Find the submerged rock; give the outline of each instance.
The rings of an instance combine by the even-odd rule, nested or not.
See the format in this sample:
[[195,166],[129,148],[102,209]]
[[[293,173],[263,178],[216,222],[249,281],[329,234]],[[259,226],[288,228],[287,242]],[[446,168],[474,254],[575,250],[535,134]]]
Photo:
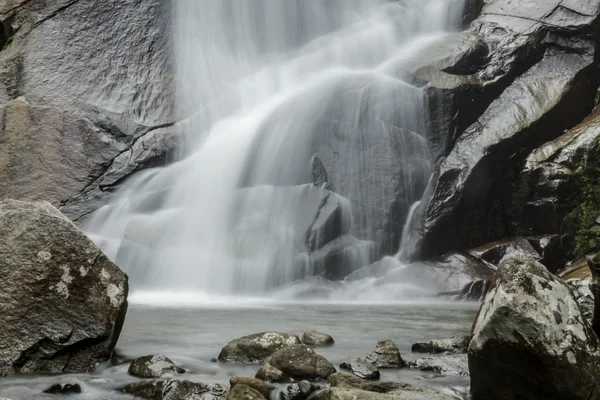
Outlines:
[[365,359],[377,368],[399,368],[404,367],[405,363],[401,356],[398,348],[394,342],[388,339],[378,341],[378,343],[374,351]]
[[225,393],[225,388],[217,384],[212,385],[182,380],[172,379],[174,380],[146,380],[129,384],[122,388],[121,391],[139,398],[150,400],[189,400],[194,399],[211,400],[215,400]]
[[308,346],[312,347],[316,347],[329,346],[335,343],[333,338],[329,335],[310,329],[304,331],[301,339],[302,343]]
[[551,274],[543,265],[525,256],[514,256],[505,260],[499,267],[494,286],[488,294],[475,321],[468,356],[473,398],[490,400],[511,398],[542,399],[600,399],[600,394],[597,373],[600,367],[600,356],[598,339],[583,315],[570,288],[565,282]]
[[229,390],[225,398],[227,400],[266,400],[264,396],[258,391],[247,385],[243,384],[237,384]]
[[50,387],[44,391],[44,393],[55,394],[72,394],[81,393],[82,390],[80,385],[76,383],[58,383],[60,384],[55,384]]
[[273,354],[269,362],[273,366],[292,378],[298,380],[306,379],[309,380],[324,379],[336,371],[334,366],[322,356],[317,354],[311,349],[303,345],[296,345],[285,347]]
[[314,400],[457,400],[456,397],[443,394],[432,389],[420,388],[408,385],[406,388],[384,394],[356,389],[352,389],[339,387],[334,387],[320,392],[313,397]]
[[91,371],[99,362],[108,361],[119,336],[127,308],[128,277],[102,253],[99,248],[70,221],[47,202],[28,203],[10,200],[0,201],[0,302],[0,318],[2,325],[0,332],[0,369],[18,372],[76,372]]
[[143,378],[156,378],[181,374],[186,372],[184,369],[176,365],[168,358],[163,355],[149,355],[147,356],[140,357],[131,362],[128,372],[131,375]]
[[285,333],[273,332],[264,332],[246,336],[230,341],[221,351],[218,357],[219,362],[225,362],[255,364],[262,363],[271,355],[284,347],[301,344],[300,338],[295,335]]
[[291,378],[278,369],[274,367],[269,364],[265,364],[256,372],[255,378],[262,380],[266,382],[275,383],[281,383],[290,382]]
[[253,389],[259,392],[263,396],[268,399],[271,391],[273,390],[273,386],[267,384],[263,381],[259,379],[239,376],[235,376],[230,379],[230,387],[232,388],[239,384],[242,384],[248,386]]
[[424,371],[433,372],[443,375],[449,375],[468,376],[469,374],[468,360],[466,354],[452,354],[448,355],[444,355],[435,357],[427,357],[408,362],[408,367],[412,369],[416,369]]
[[282,398],[285,400],[304,400],[313,393],[320,389],[319,387],[305,380],[300,382],[288,385],[282,393]]
[[340,366],[341,369],[349,370],[355,375],[361,378],[369,380],[376,380],[380,378],[380,373],[378,369],[370,362],[365,359],[359,358],[353,358],[348,362],[342,363]]
[[412,344],[411,351],[415,353],[430,353],[434,354],[439,353],[466,353],[469,345],[470,337],[469,335],[464,335],[460,336],[455,336],[449,339],[435,340],[428,342],[423,342]]

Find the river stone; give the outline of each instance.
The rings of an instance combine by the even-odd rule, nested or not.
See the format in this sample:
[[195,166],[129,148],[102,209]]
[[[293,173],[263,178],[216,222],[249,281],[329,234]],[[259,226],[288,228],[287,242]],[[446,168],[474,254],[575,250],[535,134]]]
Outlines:
[[266,399],[261,393],[254,389],[249,386],[240,383],[231,388],[227,394],[226,400],[264,400]]
[[384,394],[355,389],[336,387],[331,388],[318,393],[311,399],[316,400],[457,400],[456,397],[443,394],[434,390],[430,389],[407,386],[407,388]]
[[135,396],[135,398],[140,398],[150,400],[162,400],[163,398],[162,394],[166,382],[169,381],[161,380],[146,380],[138,382],[132,383],[125,386],[120,389],[123,393],[129,394]]
[[282,398],[285,400],[303,400],[321,388],[313,384],[308,381],[304,380],[299,382],[290,384],[286,388],[282,393]]
[[349,362],[345,362],[340,365],[341,369],[349,370],[355,375],[361,378],[371,380],[376,380],[380,378],[380,372],[372,363],[365,359],[361,358],[352,358]]
[[217,384],[206,384],[174,379],[172,380],[146,380],[129,384],[122,388],[121,391],[139,398],[150,400],[190,400],[194,399],[211,400],[216,400],[225,393],[225,388]]
[[230,387],[232,388],[239,384],[246,385],[262,394],[266,398],[268,399],[271,391],[273,390],[273,386],[267,384],[263,381],[259,379],[239,376],[235,376],[230,378]]
[[72,394],[81,393],[82,390],[80,385],[76,383],[58,383],[53,385],[44,391],[44,393],[55,394]]
[[266,382],[275,383],[281,383],[290,382],[291,378],[289,377],[281,371],[274,367],[269,364],[265,364],[256,372],[255,378],[262,380]]
[[470,337],[469,335],[463,335],[461,336],[454,336],[449,339],[434,340],[429,342],[421,342],[413,344],[410,350],[415,353],[466,353],[469,345]]
[[273,366],[292,378],[298,380],[306,379],[310,380],[323,379],[337,371],[334,366],[322,356],[317,354],[309,347],[302,345],[296,345],[285,347],[273,354],[269,362]]
[[353,374],[345,372],[337,372],[327,377],[327,383],[332,387],[336,387],[351,388],[380,393],[386,393],[405,389],[411,387],[409,384],[400,382],[378,381],[367,381]]
[[184,369],[176,365],[168,358],[163,355],[149,355],[138,358],[131,362],[128,371],[129,374],[137,377],[146,378],[157,378],[185,373]]
[[398,348],[394,342],[388,339],[378,341],[376,348],[366,359],[368,361],[377,368],[399,368],[404,367],[405,363],[401,356]]
[[424,357],[407,363],[408,367],[412,369],[416,369],[424,371],[433,372],[442,375],[447,375],[468,376],[469,372],[467,354],[451,354],[449,355],[445,355],[434,357]]
[[543,265],[525,256],[514,256],[505,260],[499,267],[494,286],[487,295],[474,324],[468,355],[473,399],[505,399],[509,398],[538,399],[600,399],[600,391],[597,375],[600,365],[600,356],[598,339],[583,315],[572,291],[566,283],[549,272]]
[[263,332],[246,336],[230,341],[221,351],[218,357],[218,361],[225,362],[251,364],[262,363],[271,355],[284,347],[301,344],[300,338],[295,335],[285,333],[273,332]]
[[78,372],[91,371],[100,362],[108,361],[119,336],[127,308],[128,277],[102,253],[99,248],[78,229],[73,223],[47,202],[29,203],[4,199],[0,204],[0,302],[0,318],[3,327],[0,331],[0,370],[19,372]]
[[301,339],[302,343],[308,346],[312,347],[316,347],[329,346],[335,343],[333,338],[329,335],[317,331],[315,330],[309,329],[304,331]]

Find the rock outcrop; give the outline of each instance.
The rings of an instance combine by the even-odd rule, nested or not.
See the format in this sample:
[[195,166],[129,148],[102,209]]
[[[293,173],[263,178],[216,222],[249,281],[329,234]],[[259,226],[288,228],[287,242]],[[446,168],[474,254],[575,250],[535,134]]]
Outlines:
[[97,364],[108,360],[119,336],[127,308],[128,279],[126,275],[104,255],[96,245],[89,239],[67,218],[47,202],[28,203],[10,200],[0,201],[0,304],[0,318],[4,327],[0,331],[0,370],[20,372],[79,372],[92,370]]
[[302,344],[298,336],[284,333],[274,332],[264,332],[246,336],[230,341],[221,351],[218,357],[219,362],[226,362],[252,364],[258,364],[263,362],[277,351],[285,347]]
[[501,264],[493,287],[486,297],[474,324],[468,355],[473,399],[504,399],[511,398],[544,399],[600,399],[600,392],[596,378],[600,362],[600,350],[597,336],[583,316],[570,288],[567,284],[547,271],[545,267],[532,259],[522,255],[508,258]]

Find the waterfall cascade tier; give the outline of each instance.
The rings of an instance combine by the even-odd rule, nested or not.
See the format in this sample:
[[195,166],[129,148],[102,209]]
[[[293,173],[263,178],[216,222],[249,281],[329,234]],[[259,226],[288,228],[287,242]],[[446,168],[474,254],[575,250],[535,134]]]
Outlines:
[[398,249],[411,206],[420,199],[432,172],[427,100],[422,90],[402,80],[404,66],[416,58],[423,47],[460,25],[464,7],[463,0],[280,0],[174,0],[174,15],[179,111],[188,118],[179,124],[186,144],[178,161],[168,166],[146,170],[132,176],[86,226],[89,234],[130,276],[133,290],[197,291],[212,294],[260,294],[293,281],[315,275],[332,279],[340,279]]

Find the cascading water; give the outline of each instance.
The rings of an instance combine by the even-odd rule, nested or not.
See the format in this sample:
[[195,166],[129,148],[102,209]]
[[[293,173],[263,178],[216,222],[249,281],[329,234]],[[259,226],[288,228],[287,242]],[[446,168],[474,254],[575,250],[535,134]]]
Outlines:
[[[290,281],[316,274],[344,274],[378,259],[407,234],[389,220],[405,221],[412,204],[420,199],[431,173],[425,96],[421,90],[402,81],[402,68],[423,46],[459,26],[464,6],[462,0],[175,0],[175,60],[177,65],[179,110],[189,117],[179,125],[187,140],[181,160],[169,166],[143,171],[130,178],[88,224],[88,233],[130,276],[133,290],[196,291],[213,294],[259,294]],[[340,257],[332,271],[330,258]]]

